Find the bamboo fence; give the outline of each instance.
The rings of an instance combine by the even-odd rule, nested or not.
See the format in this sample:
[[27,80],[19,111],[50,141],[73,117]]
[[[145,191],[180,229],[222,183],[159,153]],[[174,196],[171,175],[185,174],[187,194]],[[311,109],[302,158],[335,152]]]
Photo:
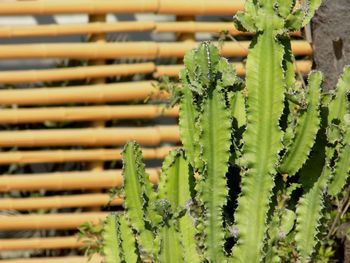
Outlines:
[[164,106],[152,105],[109,106],[105,105],[104,104],[100,106],[63,107],[25,108],[3,109],[0,112],[0,124],[7,124],[34,123],[49,121],[61,122],[103,120],[109,120],[116,119],[114,120],[137,119],[154,119],[162,116],[165,117],[178,117],[178,107],[169,109]]
[[48,214],[39,214],[41,215],[33,214],[10,216],[0,216],[0,231],[29,230],[59,229],[64,230],[75,229],[79,227],[83,224],[87,222],[94,224],[98,224],[106,218],[109,213],[107,212],[100,212],[96,213],[90,212],[86,212],[82,213],[70,213]]
[[0,251],[26,250],[53,249],[61,249],[70,248],[68,249],[77,248],[81,248],[84,244],[83,240],[79,240],[74,236],[67,236],[65,237],[56,237],[38,238],[4,239],[0,239]]
[[[120,197],[112,199],[108,194],[98,193],[94,193],[90,194],[65,195],[61,196],[38,197],[26,198],[2,198],[0,205],[0,210],[8,210],[27,211],[41,209],[58,209],[67,208],[90,207],[101,207],[109,205],[110,206],[119,206],[123,204],[123,199]],[[0,249],[1,251],[1,244]]]
[[51,88],[37,88],[0,90],[0,104],[5,105],[10,105],[14,104],[19,105],[53,105],[75,103],[95,103],[118,102],[127,102],[139,100],[144,100],[148,98],[159,99],[164,98],[168,95],[160,92],[155,86],[157,82],[145,81],[138,82],[131,82],[93,85]]
[[[72,162],[95,161],[104,161],[121,160],[121,149],[105,149],[98,149],[70,150],[48,150],[26,151],[18,151],[0,152],[0,164],[18,164],[41,163],[55,163]],[[175,147],[168,147],[164,146],[159,148],[146,148],[142,149],[143,154],[143,158],[147,160],[154,159],[162,159]]]
[[124,145],[129,140],[135,140],[142,145],[151,146],[156,146],[163,142],[178,143],[180,139],[178,126],[174,125],[162,125],[160,126],[137,127],[133,128],[96,128],[74,129],[61,129],[39,130],[4,131],[0,132],[0,147],[32,147],[55,146],[95,146],[118,145]]
[[[0,59],[36,59],[59,58],[83,59],[134,58],[167,58],[172,57],[179,58],[183,57],[186,52],[197,47],[199,43],[190,41],[167,43],[169,42],[160,43],[148,41],[148,42],[107,43],[68,43],[58,44],[54,43],[44,44],[27,44],[5,45],[0,45]],[[248,53],[249,41],[241,41],[237,42],[226,42],[221,49],[221,55],[228,57],[245,57]],[[299,56],[308,56],[312,55],[312,50],[311,45],[306,41],[300,40],[296,40],[291,43],[294,55]]]
[[61,81],[96,78],[104,77],[123,76],[127,76],[137,74],[150,74],[156,71],[156,67],[154,63],[135,63],[133,64],[110,65],[88,66],[78,67],[64,68],[60,68],[40,70],[22,70],[6,71],[0,72],[0,83],[12,84],[21,83],[43,82],[46,81]]
[[[124,76],[136,74],[148,74],[153,73],[155,77],[168,76],[173,77],[177,77],[180,71],[185,66],[181,65],[156,65],[153,63],[140,63],[138,64],[112,65],[94,66],[75,67],[56,69],[34,70],[17,70],[0,72],[0,83],[12,84],[21,83],[30,83],[48,81],[57,81],[70,80],[87,79],[103,77],[120,76]],[[295,62],[295,70],[306,76],[311,70],[312,62],[308,60],[300,60]],[[245,67],[243,63],[234,63],[238,76],[245,76]]]
[[[4,175],[0,177],[0,192],[8,192],[16,190],[19,191],[30,191],[45,190],[58,191],[80,189],[107,189],[115,187],[121,187],[123,184],[123,178],[120,170],[105,170],[96,172],[92,171],[66,172],[60,172],[36,175],[22,175],[10,176]],[[157,183],[159,175],[159,169],[151,168],[147,170],[151,183]]]
[[[200,22],[192,21],[170,22],[135,21],[131,22],[112,22],[108,23],[100,22],[91,22],[87,24],[55,25],[16,26],[2,26],[0,29],[0,38],[34,37],[43,36],[53,36],[76,35],[119,32],[141,32],[152,31],[156,33],[174,32],[175,33],[197,33],[202,32],[215,33],[226,32],[232,36],[243,35],[251,35],[251,33],[239,31],[234,27],[232,22]],[[301,36],[301,32],[291,32],[291,36]]]
[[91,0],[76,0],[72,1],[68,0],[53,1],[49,0],[36,0],[38,1],[2,2],[0,5],[0,15],[38,15],[61,14],[81,13],[90,14],[123,13],[154,13],[163,14],[186,15],[232,15],[244,8],[244,0],[217,0],[214,2],[210,0],[193,0],[189,1],[185,0],[179,0],[175,1],[171,0],[139,0],[119,1],[101,0],[97,1]]

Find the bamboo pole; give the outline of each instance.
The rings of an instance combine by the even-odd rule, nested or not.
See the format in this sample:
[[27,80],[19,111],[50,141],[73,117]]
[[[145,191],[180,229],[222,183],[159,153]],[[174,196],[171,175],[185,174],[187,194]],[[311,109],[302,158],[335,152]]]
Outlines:
[[141,0],[119,1],[101,0],[97,1],[91,0],[76,0],[72,1],[68,0],[53,1],[37,0],[39,1],[17,2],[2,2],[0,5],[0,15],[41,15],[77,13],[97,14],[114,13],[148,13],[146,12],[163,14],[186,15],[232,15],[244,8],[244,0],[217,0],[213,2],[209,0],[193,0],[189,1],[185,0],[179,0],[175,1],[171,0]]
[[[163,76],[177,77],[181,69],[185,68],[184,67],[183,65],[160,65],[156,67],[156,71],[154,74],[156,78]],[[312,62],[307,60],[300,60],[295,62],[295,71],[301,73],[302,75],[306,75],[311,71],[312,67]],[[237,75],[242,76],[244,76],[246,72],[244,63],[233,63],[235,66]]]
[[[0,210],[6,210],[27,211],[41,209],[57,209],[77,207],[99,207],[108,205],[111,206],[120,206],[123,202],[123,198],[115,198],[111,200],[109,194],[96,193],[98,194],[87,194],[55,196],[44,197],[24,198],[2,198],[0,205]],[[1,249],[1,241],[0,243],[0,251]]]
[[104,120],[109,120],[116,119],[120,120],[129,119],[152,119],[163,116],[166,117],[178,117],[178,107],[176,107],[169,109],[164,106],[152,105],[139,105],[117,106],[112,106],[103,105],[99,106],[64,107],[25,108],[0,109],[0,124],[11,124],[34,123],[49,121],[65,122],[66,121],[81,121]]
[[92,103],[115,102],[123,102],[133,100],[143,100],[147,98],[165,98],[167,94],[161,93],[155,86],[157,82],[145,81],[135,82],[118,83],[86,86],[59,87],[57,88],[39,88],[27,89],[5,90],[0,90],[0,104],[5,105],[10,105],[14,104],[21,105],[54,105],[72,103]]
[[134,64],[106,65],[96,66],[73,67],[69,68],[61,68],[38,70],[26,70],[4,71],[0,72],[0,83],[12,84],[21,83],[38,82],[51,81],[72,80],[85,79],[106,77],[115,76],[124,76],[138,74],[147,74],[155,72],[156,66],[152,63],[136,63]]
[[[170,22],[162,22],[156,23],[152,21],[134,21],[132,22],[108,22],[110,23],[97,22],[85,24],[68,24],[70,25],[62,24],[63,25],[56,24],[44,25],[22,26],[4,26],[0,27],[0,38],[32,37],[45,36],[83,35],[84,34],[109,33],[114,32],[138,32],[153,31],[156,33],[172,32],[179,33],[194,33],[199,32],[218,33],[223,31],[227,31],[231,35],[235,36],[240,35],[250,35],[253,33],[238,31],[231,22],[198,22],[192,21]],[[291,32],[290,34],[294,36],[301,36],[301,32]]]
[[65,236],[63,237],[54,237],[36,238],[4,239],[0,239],[0,251],[28,250],[32,250],[63,249],[67,249],[80,248],[84,246],[83,240],[78,240],[76,236]]
[[[0,164],[17,164],[40,163],[53,163],[74,162],[93,161],[97,160],[104,161],[121,160],[121,149],[103,149],[98,149],[72,150],[51,150],[29,151],[20,151],[0,152]],[[162,159],[175,147],[166,147],[165,146],[158,148],[146,148],[142,149],[143,154],[143,158],[147,160],[152,159]]]
[[0,262],[3,263],[99,263],[103,262],[103,258],[101,256],[95,255],[97,256],[93,256],[90,260],[88,257],[81,256],[77,256],[57,257],[49,257],[35,258],[15,259],[9,259],[1,260]]
[[150,31],[154,30],[155,26],[155,22],[147,21],[133,21],[131,22],[113,22],[109,23],[101,22],[96,22],[85,24],[71,24],[67,25],[65,24],[61,25],[55,24],[46,25],[20,26],[4,26],[0,27],[0,37],[3,38],[28,37],[49,36],[79,35],[86,34],[106,33],[117,32],[137,32]]
[[[16,190],[21,191],[36,191],[42,189],[56,191],[62,191],[78,189],[103,189],[117,187],[121,187],[123,183],[123,178],[120,170],[105,170],[107,171],[94,172],[90,171],[68,172],[61,172],[36,175],[25,175],[7,176],[5,175],[0,177],[0,192],[8,192]],[[147,172],[150,176],[150,181],[153,183],[157,183],[159,169],[147,169]]]
[[0,231],[8,231],[31,230],[56,229],[63,230],[75,229],[79,227],[83,224],[89,222],[93,224],[98,224],[104,220],[109,213],[107,212],[86,212],[82,213],[70,213],[48,214],[40,214],[42,215],[32,214],[22,215],[6,216],[4,215],[0,216]]
[[[56,69],[32,70],[20,70],[0,72],[0,83],[14,84],[19,83],[39,82],[46,81],[74,80],[81,79],[87,79],[99,77],[116,76],[138,74],[154,73],[155,77],[166,76],[177,76],[179,72],[183,67],[183,65],[159,65],[157,66],[152,63],[142,63],[138,64],[112,65],[79,67]],[[310,61],[298,60],[300,61],[296,61],[296,67],[299,72],[303,74],[308,74],[311,69],[312,62]],[[245,69],[243,63],[235,63],[237,74],[241,76],[245,75]]]
[[[126,43],[87,43],[33,44],[0,45],[0,59],[35,59],[58,58],[87,59],[127,58],[154,58],[183,57],[186,52],[197,47],[198,43],[194,42],[162,43],[150,42],[130,42]],[[241,41],[237,42],[226,42],[221,49],[221,55],[228,57],[245,57],[248,53],[249,41]],[[292,50],[295,56],[304,55],[312,55],[312,50],[311,46],[308,42],[301,40],[296,40],[292,42]]]
[[61,129],[39,130],[6,131],[0,133],[0,147],[30,147],[53,146],[93,146],[116,145],[124,145],[129,140],[135,140],[140,144],[149,146],[158,145],[162,142],[166,142],[179,143],[179,130],[177,125],[161,125],[159,126],[142,127],[132,128],[95,128],[73,129]]

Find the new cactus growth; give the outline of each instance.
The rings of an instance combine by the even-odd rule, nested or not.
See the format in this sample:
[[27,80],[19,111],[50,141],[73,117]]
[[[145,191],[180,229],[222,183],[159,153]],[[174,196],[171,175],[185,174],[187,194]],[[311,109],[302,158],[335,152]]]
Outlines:
[[[295,245],[300,262],[309,262],[318,243],[319,227],[325,195],[336,196],[343,189],[350,171],[350,105],[348,97],[350,90],[350,67],[346,67],[333,95],[321,93],[323,75],[315,70],[308,76],[308,85],[305,89],[296,82],[293,65],[294,58],[292,53],[288,32],[298,30],[308,22],[321,2],[316,0],[303,1],[299,10],[293,0],[246,0],[246,11],[236,14],[236,23],[239,28],[256,33],[249,50],[247,61],[245,82],[237,77],[234,69],[225,58],[220,57],[218,48],[207,42],[203,43],[196,49],[187,53],[184,59],[185,67],[180,74],[181,86],[179,92],[180,115],[179,124],[183,149],[170,152],[164,161],[158,186],[152,186],[145,171],[139,146],[134,142],[130,142],[124,147],[123,162],[125,212],[111,215],[106,221],[104,236],[106,262],[112,262],[244,262],[281,262],[279,251],[280,242],[285,241]],[[238,183],[229,190],[229,181]]]

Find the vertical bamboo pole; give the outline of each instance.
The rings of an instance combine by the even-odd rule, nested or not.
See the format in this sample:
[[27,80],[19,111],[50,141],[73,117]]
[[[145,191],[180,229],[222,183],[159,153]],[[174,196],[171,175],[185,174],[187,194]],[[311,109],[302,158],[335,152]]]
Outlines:
[[[88,168],[92,171],[98,172],[103,171],[104,166],[104,162],[102,161],[95,161],[90,163],[89,162]],[[92,42],[102,43],[106,42],[106,34],[104,33],[97,33],[95,34],[91,34],[90,37],[89,41]],[[106,14],[98,14],[94,15],[89,15],[89,23],[100,22],[106,22]],[[96,66],[105,64],[105,60],[101,59],[95,59],[97,60],[92,60],[88,63],[91,65],[96,65]],[[102,128],[106,125],[104,121],[96,121],[91,123],[92,127]],[[101,77],[102,78],[96,78],[92,80],[91,79],[91,84],[101,84],[105,83],[105,78]],[[99,211],[101,207],[93,207],[89,209],[92,211]],[[95,192],[99,192],[98,189],[97,191],[93,191]]]

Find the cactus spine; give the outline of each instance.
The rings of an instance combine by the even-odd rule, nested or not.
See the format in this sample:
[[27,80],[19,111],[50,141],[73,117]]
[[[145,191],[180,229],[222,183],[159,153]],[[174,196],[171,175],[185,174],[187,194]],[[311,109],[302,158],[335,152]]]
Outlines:
[[[296,248],[300,262],[309,262],[312,258],[315,247],[318,242],[319,228],[325,195],[336,196],[344,186],[349,173],[349,146],[350,108],[348,98],[350,87],[350,67],[346,68],[338,84],[336,94],[329,99],[321,93],[322,73],[315,71],[310,73],[306,90],[298,85],[295,78],[292,54],[288,31],[298,30],[309,21],[320,4],[319,0],[304,1],[299,9],[294,0],[247,0],[245,11],[236,14],[236,23],[239,28],[256,33],[249,50],[245,83],[236,76],[234,69],[227,60],[219,56],[219,49],[207,42],[202,43],[198,48],[187,53],[184,59],[185,67],[180,74],[181,87],[175,94],[179,94],[180,114],[179,124],[183,149],[170,152],[164,161],[157,190],[148,182],[143,163],[140,148],[135,142],[129,142],[125,147],[123,158],[124,164],[124,179],[125,213],[113,216],[119,223],[113,225],[108,218],[105,229],[105,251],[107,262],[213,262],[282,262],[279,252],[280,241],[288,242]],[[228,181],[238,181],[242,182],[230,190]],[[131,254],[126,255],[126,244],[134,248]],[[112,246],[117,238],[117,245]],[[108,233],[114,231],[114,236]]]

